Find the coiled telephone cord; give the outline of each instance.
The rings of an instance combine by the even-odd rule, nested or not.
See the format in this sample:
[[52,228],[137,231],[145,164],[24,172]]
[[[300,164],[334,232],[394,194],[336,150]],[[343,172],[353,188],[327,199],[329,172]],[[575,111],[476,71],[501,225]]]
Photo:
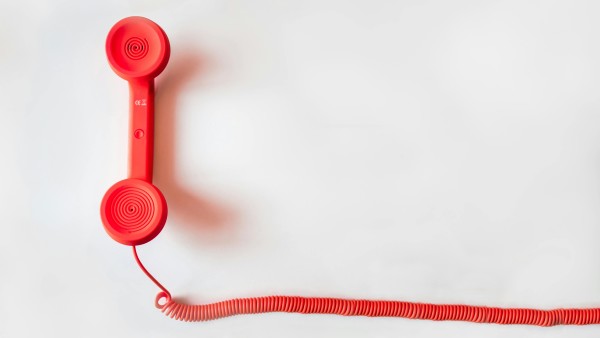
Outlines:
[[155,306],[171,318],[183,321],[207,321],[235,315],[280,312],[311,314],[332,314],[348,316],[393,317],[442,321],[461,321],[483,323],[533,325],[539,326],[600,324],[600,308],[575,308],[546,310],[526,308],[505,308],[481,306],[452,304],[434,304],[398,301],[326,298],[291,296],[270,296],[250,298],[240,298],[227,300],[210,304],[198,305],[190,305],[181,303],[172,299],[170,292],[149,273],[140,261],[135,246],[132,246],[135,260],[142,270],[162,291],[156,295]]

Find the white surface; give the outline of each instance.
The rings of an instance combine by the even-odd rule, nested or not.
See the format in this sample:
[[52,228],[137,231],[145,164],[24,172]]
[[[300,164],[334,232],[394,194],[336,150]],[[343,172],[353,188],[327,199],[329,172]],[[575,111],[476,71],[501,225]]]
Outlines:
[[126,175],[127,85],[109,69],[103,49],[106,33],[117,20],[128,15],[145,15],[163,26],[172,43],[172,61],[158,80],[156,181],[170,203],[169,221],[159,237],[139,250],[144,263],[176,295],[198,303],[237,297],[280,294],[374,298],[546,308],[600,306],[600,43],[600,3],[593,1],[232,1],[3,1],[0,5],[0,213],[3,218],[0,239],[0,337],[436,337],[598,337],[600,326],[546,328],[317,315],[273,314],[235,317],[207,323],[182,323],[167,319],[151,304],[157,291],[136,266],[127,247],[116,244],[103,232],[98,213],[100,199],[109,186]]

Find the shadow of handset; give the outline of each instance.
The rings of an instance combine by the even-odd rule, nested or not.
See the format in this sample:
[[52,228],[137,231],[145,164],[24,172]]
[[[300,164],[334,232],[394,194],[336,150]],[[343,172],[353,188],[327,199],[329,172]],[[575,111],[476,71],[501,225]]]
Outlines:
[[200,53],[190,50],[185,51],[178,51],[177,56],[171,58],[169,66],[158,80],[156,95],[155,154],[154,168],[155,174],[155,182],[160,188],[169,202],[169,216],[177,222],[169,222],[169,228],[179,228],[185,230],[185,237],[193,236],[193,240],[212,242],[220,237],[232,237],[227,235],[236,216],[235,212],[230,208],[220,204],[205,196],[186,187],[185,183],[179,181],[177,177],[177,168],[178,162],[176,156],[178,144],[177,121],[178,114],[183,114],[177,109],[179,96],[186,85],[199,76],[206,70],[206,60]]

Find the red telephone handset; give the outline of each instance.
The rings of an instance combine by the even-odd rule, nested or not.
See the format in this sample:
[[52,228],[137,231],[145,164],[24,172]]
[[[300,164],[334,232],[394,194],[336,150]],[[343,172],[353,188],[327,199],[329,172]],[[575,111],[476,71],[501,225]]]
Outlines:
[[162,72],[168,63],[170,52],[170,46],[167,36],[159,26],[150,20],[142,17],[128,17],[117,22],[109,32],[106,42],[106,52],[112,69],[122,78],[129,82],[130,94],[129,157],[129,171],[128,178],[113,185],[105,194],[101,204],[101,216],[105,230],[117,242],[127,245],[141,245],[151,240],[158,235],[163,228],[167,217],[167,204],[160,190],[152,184],[153,164],[154,112],[154,78]]
[[120,21],[110,30],[106,43],[106,51],[112,69],[121,77],[128,81],[130,86],[130,149],[129,178],[116,183],[106,192],[101,205],[101,215],[104,227],[110,236],[120,243],[132,246],[134,257],[142,270],[161,290],[156,297],[156,306],[172,318],[187,321],[203,321],[241,314],[276,312],[316,313],[358,316],[398,317],[437,320],[454,320],[505,324],[523,324],[549,326],[563,324],[567,325],[600,324],[600,308],[579,308],[546,310],[521,308],[503,308],[456,304],[432,304],[396,301],[285,296],[274,296],[233,299],[210,304],[198,305],[184,304],[172,298],[168,290],[153,277],[142,264],[137,254],[136,245],[144,244],[158,235],[164,226],[167,216],[167,204],[162,194],[152,183],[154,100],[154,78],[164,70],[170,56],[170,46],[166,35],[160,27],[150,20],[140,17],[129,17]]

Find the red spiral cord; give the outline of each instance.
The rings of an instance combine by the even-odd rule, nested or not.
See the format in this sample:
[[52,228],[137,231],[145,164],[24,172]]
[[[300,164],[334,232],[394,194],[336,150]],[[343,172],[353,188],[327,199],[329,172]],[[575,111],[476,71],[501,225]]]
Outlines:
[[165,315],[178,320],[187,321],[207,321],[242,314],[250,314],[274,312],[282,312],[312,314],[334,314],[348,316],[393,317],[442,321],[463,321],[481,323],[534,325],[543,326],[566,325],[581,325],[600,324],[600,308],[576,308],[547,310],[524,308],[504,308],[468,305],[442,304],[434,304],[398,301],[325,298],[290,296],[273,296],[233,299],[210,304],[198,305],[191,305],[180,303],[172,299],[169,291],[148,272],[139,259],[135,246],[133,246],[134,258],[141,269],[162,291],[157,294],[155,304]]

